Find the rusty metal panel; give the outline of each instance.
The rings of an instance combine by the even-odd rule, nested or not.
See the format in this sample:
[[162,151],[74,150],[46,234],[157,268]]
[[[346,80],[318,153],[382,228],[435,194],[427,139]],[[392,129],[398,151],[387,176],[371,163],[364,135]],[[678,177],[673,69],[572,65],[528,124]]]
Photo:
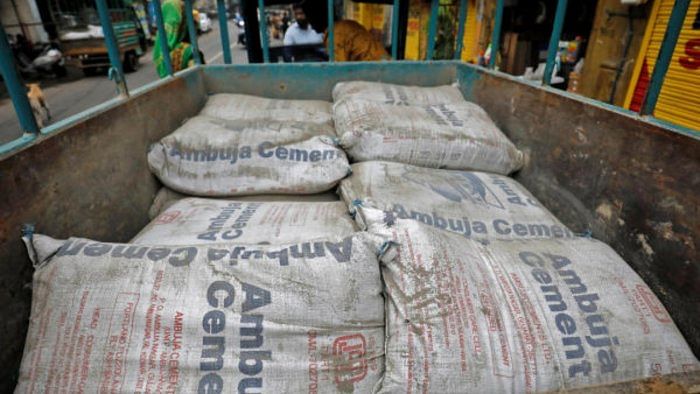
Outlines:
[[14,389],[27,327],[31,301],[31,284],[33,271],[20,238],[20,229],[23,223],[35,223],[37,231],[60,238],[78,236],[107,241],[126,242],[148,222],[148,209],[159,186],[147,167],[146,155],[148,146],[176,128],[185,118],[196,114],[204,103],[205,94],[200,72],[192,72],[183,77],[175,78],[143,93],[137,93],[128,100],[96,114],[79,123],[48,136],[39,137],[35,143],[17,153],[0,159],[0,261],[4,265],[0,279],[0,357],[0,392],[10,392]]
[[392,83],[432,86],[453,83],[456,79],[454,61],[416,62],[402,61],[394,63],[378,62],[335,63],[331,65],[326,63],[309,63],[302,65],[268,64],[262,65],[218,66],[208,66],[204,68],[204,73],[207,89],[210,94],[219,93],[239,93],[286,99],[307,99],[332,100],[331,91],[336,82],[355,80],[381,81]]
[[700,354],[700,223],[700,194],[694,191],[700,190],[700,139],[643,119],[633,113],[624,113],[611,106],[552,89],[543,89],[508,76],[477,69],[468,65],[459,65],[459,79],[473,82],[471,89],[463,89],[466,96],[483,106],[518,147],[526,152],[528,161],[524,169],[514,176],[567,225],[578,232],[587,233],[611,245],[646,281],[666,306],[696,354]]

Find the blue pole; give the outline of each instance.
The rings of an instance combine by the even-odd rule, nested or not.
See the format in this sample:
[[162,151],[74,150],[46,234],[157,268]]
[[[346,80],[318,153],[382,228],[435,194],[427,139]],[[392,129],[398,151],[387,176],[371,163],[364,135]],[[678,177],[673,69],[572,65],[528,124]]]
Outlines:
[[224,63],[227,64],[232,64],[232,59],[230,49],[230,45],[228,27],[226,15],[226,9],[225,5],[224,0],[217,0],[217,8],[220,31],[222,47]]
[[267,21],[266,17],[265,10],[264,0],[258,0],[259,24],[258,24],[261,37],[261,43],[263,55],[263,59],[264,63],[269,63],[269,40],[267,32]]
[[439,5],[439,0],[432,0],[431,7],[431,12],[429,22],[429,28],[428,43],[426,59],[428,60],[432,60],[434,55],[435,42],[437,33],[437,28]]
[[164,63],[168,74],[171,75],[173,74],[173,69],[170,56],[170,53],[167,41],[166,32],[164,25],[162,12],[160,0],[152,0],[154,4],[154,8],[156,19],[156,23],[158,31],[158,36]]
[[558,3],[555,15],[552,32],[550,38],[547,55],[547,60],[543,78],[543,83],[550,86],[553,69],[554,71],[555,60],[558,53],[558,47],[566,13],[567,5],[568,0],[558,0]]
[[185,0],[184,3],[186,19],[189,34],[191,43],[191,48],[194,61],[198,65],[202,64],[199,54],[199,51],[197,37],[197,32],[194,21],[193,13],[192,0]]
[[3,26],[0,23],[0,71],[12,100],[13,105],[18,116],[20,125],[24,132],[35,134],[39,134],[39,128],[33,114],[27,95],[26,88],[21,82],[13,61],[14,57],[11,49]]
[[645,115],[653,114],[657,102],[662,88],[664,79],[670,65],[673,55],[683,24],[689,6],[690,0],[676,0],[670,17],[667,29],[664,36],[659,54],[657,58],[643,105],[640,114]]
[[399,19],[399,15],[400,13],[399,8],[399,4],[400,0],[394,0],[393,2],[391,28],[391,43],[392,59],[397,61],[398,55],[398,41]]
[[96,0],[97,9],[102,27],[106,46],[107,48],[111,66],[109,73],[109,77],[114,80],[117,85],[117,89],[120,95],[128,96],[129,95],[123,71],[118,44],[111,21],[109,10],[105,1],[106,0]]
[[327,5],[328,13],[327,11],[328,25],[327,29],[328,35],[328,48],[329,62],[335,62],[334,46],[335,42],[334,35],[334,0],[328,0]]
[[456,39],[456,46],[454,55],[454,59],[457,60],[461,59],[463,47],[464,33],[465,25],[466,21],[468,4],[467,5],[467,0],[460,0],[459,16],[459,20],[458,31]]
[[267,20],[265,10],[264,0],[258,0],[258,5],[259,23],[258,25],[261,38],[261,43],[263,55],[263,63],[269,63],[269,42]]
[[496,10],[492,35],[491,50],[491,54],[489,62],[489,68],[495,68],[497,56],[499,51],[500,41],[500,36],[503,16],[504,0],[497,0]]

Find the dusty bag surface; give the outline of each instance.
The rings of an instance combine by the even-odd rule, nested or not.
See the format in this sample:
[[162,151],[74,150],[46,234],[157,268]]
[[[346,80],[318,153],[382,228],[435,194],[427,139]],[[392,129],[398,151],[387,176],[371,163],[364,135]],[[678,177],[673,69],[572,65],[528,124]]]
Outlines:
[[511,178],[491,173],[431,169],[391,162],[363,162],[352,165],[352,175],[341,182],[339,189],[340,196],[352,209],[357,207],[374,208],[384,211],[384,215],[375,213],[369,218],[367,209],[359,209],[355,217],[363,228],[371,221],[390,221],[396,219],[413,219],[442,230],[454,232],[469,238],[569,238],[576,236],[521,185]]
[[522,167],[523,155],[499,129],[484,110],[476,104],[468,102],[422,106],[399,106],[362,100],[343,100],[334,105],[335,128],[343,147],[353,161],[385,160],[434,168],[487,171],[506,175]]
[[486,393],[548,391],[636,379],[664,373],[698,370],[698,362],[662,304],[641,279],[609,246],[591,239],[559,240],[490,240],[487,245],[434,229],[413,221],[401,220],[392,227],[376,226],[371,231],[390,234],[397,245],[382,257],[382,271],[387,293],[387,326],[386,369],[381,392]]
[[219,142],[228,143],[233,141],[242,144],[249,144],[262,141],[269,141],[276,144],[283,144],[303,141],[316,136],[336,136],[334,127],[325,123],[319,124],[303,121],[287,121],[270,118],[264,118],[232,120],[221,119],[209,116],[198,115],[188,119],[170,135],[177,136],[182,144],[192,145],[206,141],[212,144]]
[[338,102],[346,99],[359,99],[395,105],[431,105],[465,101],[457,86],[451,85],[434,86],[428,87],[400,85],[379,82],[361,81],[351,81],[349,82],[340,82],[335,85],[332,92],[334,102]]
[[282,122],[301,122],[312,124],[324,125],[333,128],[332,106],[330,102],[318,100],[296,100],[274,99],[242,94],[216,94],[209,97],[200,114],[206,116],[235,121],[252,120],[274,120]]
[[17,392],[64,390],[68,392],[224,392],[371,392],[383,371],[384,306],[375,245],[365,232],[350,237],[309,243],[268,246],[243,245],[191,246],[152,246],[101,243],[77,238],[61,241],[37,235],[27,245],[36,265],[33,286],[32,310]]
[[229,242],[250,243],[290,243],[326,237],[346,237],[357,231],[355,224],[348,212],[347,206],[342,202],[256,202],[195,198],[186,198],[176,202],[163,212],[132,239],[130,243],[166,245],[181,245]]
[[[324,202],[339,201],[339,196],[332,192],[324,192],[324,193],[305,195],[284,195],[286,194],[270,195],[238,196],[235,200],[244,201],[273,202]],[[178,201],[188,197],[187,195],[175,191],[166,187],[161,187],[157,193],[149,209],[148,216],[150,220],[154,219],[161,213]]]
[[235,133],[230,134],[212,132],[202,139],[187,133],[181,134],[175,132],[152,146],[148,154],[149,167],[165,186],[181,193],[198,196],[230,196],[264,194],[312,194],[331,190],[349,171],[349,165],[344,152],[336,145],[333,137],[325,136],[314,137],[308,140],[286,144],[278,144],[266,140],[241,141]]

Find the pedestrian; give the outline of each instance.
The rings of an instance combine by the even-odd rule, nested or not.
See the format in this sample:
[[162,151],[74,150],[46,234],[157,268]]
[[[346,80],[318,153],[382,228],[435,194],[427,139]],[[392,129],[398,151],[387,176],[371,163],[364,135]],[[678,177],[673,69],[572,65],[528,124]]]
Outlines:
[[[334,60],[339,62],[350,61],[372,61],[389,60],[390,57],[383,46],[380,40],[373,36],[369,31],[356,21],[350,20],[339,20],[334,23]],[[325,47],[329,47],[327,29],[324,38]]]
[[323,43],[323,35],[317,32],[309,23],[303,8],[301,4],[294,4],[293,9],[295,22],[286,30],[283,42],[285,46],[298,45],[310,45]]
[[[339,62],[352,61],[371,61],[390,60],[390,56],[385,49],[381,41],[370,33],[367,29],[357,22],[352,20],[339,20],[334,17],[334,60]],[[310,22],[324,32],[324,47],[329,48],[327,25],[328,25],[325,12],[309,13],[310,18]]]
[[[190,39],[186,25],[186,21],[183,0],[163,0],[162,5],[163,24],[165,28],[167,45],[170,52],[170,56],[173,72],[183,70],[193,65],[194,61]],[[158,75],[162,78],[168,76],[168,72],[165,65],[160,43],[160,33],[158,31],[153,51],[153,60],[155,64]]]

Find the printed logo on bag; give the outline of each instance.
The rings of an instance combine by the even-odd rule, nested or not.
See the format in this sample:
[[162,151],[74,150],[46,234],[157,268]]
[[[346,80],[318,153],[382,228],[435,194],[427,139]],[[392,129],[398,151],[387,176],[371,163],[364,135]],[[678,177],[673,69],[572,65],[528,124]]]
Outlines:
[[670,323],[672,322],[671,318],[668,313],[660,302],[650,290],[649,288],[641,284],[636,285],[636,290],[655,319],[662,323]]
[[181,211],[177,210],[171,210],[173,211],[168,211],[161,214],[154,220],[154,224],[167,224],[171,223],[177,219],[181,214]]
[[362,380],[367,374],[366,344],[365,337],[360,333],[338,337],[333,344],[333,354],[335,365],[335,381],[338,386],[355,383]]
[[473,174],[464,172],[457,173],[457,176],[450,175],[439,178],[434,182],[427,180],[424,173],[416,172],[409,170],[402,174],[404,178],[415,183],[428,188],[434,192],[447,199],[456,202],[468,201],[474,204],[501,209],[505,209],[505,207],[492,191],[478,177]]

